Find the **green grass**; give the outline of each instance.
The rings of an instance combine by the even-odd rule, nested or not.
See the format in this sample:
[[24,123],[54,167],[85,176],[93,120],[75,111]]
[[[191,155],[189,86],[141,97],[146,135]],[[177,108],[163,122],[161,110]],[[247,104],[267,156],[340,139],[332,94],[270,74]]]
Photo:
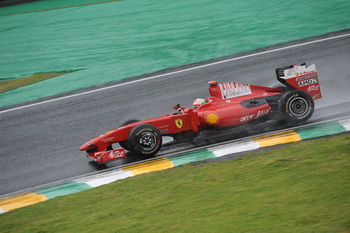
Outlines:
[[49,79],[59,76],[64,75],[70,73],[70,72],[66,71],[68,72],[57,72],[39,73],[35,74],[25,77],[17,79],[8,80],[0,82],[0,93],[2,93],[19,88],[20,87],[26,86],[32,84]]
[[350,232],[350,196],[349,167],[350,133],[333,137],[299,142],[277,149],[249,154],[250,156],[230,161],[207,163],[195,163],[167,170],[136,176],[94,189],[71,195],[57,198],[35,205],[19,209],[0,215],[0,228],[2,232],[279,232]]

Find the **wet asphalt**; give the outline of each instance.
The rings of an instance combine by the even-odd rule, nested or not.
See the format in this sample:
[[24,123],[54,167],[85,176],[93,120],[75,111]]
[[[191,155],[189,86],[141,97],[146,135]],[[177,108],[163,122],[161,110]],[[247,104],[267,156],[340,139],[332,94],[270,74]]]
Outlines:
[[[247,52],[226,57],[170,69],[151,74],[124,80],[120,82],[106,84],[53,97],[37,100],[38,102],[93,90],[118,84],[123,85],[112,88],[16,110],[0,113],[0,195],[11,193],[16,191],[89,173],[134,162],[140,159],[130,154],[127,158],[114,161],[102,166],[97,166],[86,157],[84,152],[79,152],[79,147],[87,141],[118,126],[127,120],[134,119],[142,120],[174,112],[172,106],[179,104],[189,108],[193,100],[199,97],[205,98],[209,97],[207,90],[207,81],[214,80],[221,82],[232,81],[264,86],[271,86],[278,83],[275,77],[274,70],[279,67],[306,62],[308,64],[316,64],[319,76],[323,99],[316,101],[316,109],[313,116],[308,122],[318,122],[350,115],[350,36],[314,43],[307,43],[312,41],[348,33],[348,30]],[[261,125],[254,125],[241,129],[232,129],[222,132],[206,133],[204,139],[198,141],[166,146],[160,151],[160,155],[208,144],[220,142],[271,131],[280,128],[273,124],[266,123]],[[264,52],[306,42],[306,45],[266,53]],[[160,74],[160,77],[141,82],[127,83],[142,78],[153,77]],[[1,108],[0,111],[30,104],[34,102]],[[241,56],[245,58],[222,62],[228,59],[233,59]],[[262,54],[250,56],[257,53]]]

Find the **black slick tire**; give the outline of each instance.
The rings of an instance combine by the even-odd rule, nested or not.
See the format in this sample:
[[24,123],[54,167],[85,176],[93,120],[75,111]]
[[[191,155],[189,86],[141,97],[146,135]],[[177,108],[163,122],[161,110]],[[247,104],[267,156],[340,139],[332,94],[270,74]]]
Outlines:
[[312,115],[314,111],[314,102],[311,96],[305,92],[304,91],[296,90],[291,90],[293,91],[288,91],[284,94],[281,97],[279,103],[279,112],[281,113],[282,117],[282,122],[289,123],[300,123],[305,121],[309,119]]
[[[119,145],[123,148],[127,150],[129,150],[129,145],[127,140],[125,141],[123,141],[119,142]],[[123,123],[120,127],[121,127],[134,123],[138,122],[141,120],[131,119],[133,120],[129,120]]]
[[137,126],[130,131],[128,140],[129,150],[138,155],[144,158],[150,158],[157,154],[160,149],[161,149],[162,143],[162,137],[159,131],[156,127],[146,124],[141,125]]

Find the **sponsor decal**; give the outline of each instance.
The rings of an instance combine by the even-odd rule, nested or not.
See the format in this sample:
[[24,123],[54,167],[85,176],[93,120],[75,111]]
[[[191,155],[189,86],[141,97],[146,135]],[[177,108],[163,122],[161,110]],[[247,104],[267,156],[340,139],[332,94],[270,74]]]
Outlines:
[[259,118],[268,114],[269,114],[270,110],[271,109],[262,109],[264,110],[259,110],[256,114],[255,116],[254,114],[252,115],[245,116],[240,118],[240,122],[245,122],[255,119]]
[[259,110],[257,114],[256,115],[255,119],[256,119],[269,114],[270,110],[271,109],[265,109],[263,110]]
[[305,81],[298,82],[298,86],[301,87],[311,85],[317,83],[318,83],[317,78],[312,78],[314,79],[303,80]]
[[111,138],[102,139],[101,141],[105,142],[109,142],[113,141],[114,137],[109,137]]
[[160,133],[164,133],[168,132],[168,127],[170,126],[167,125],[162,126],[157,128],[160,130]]
[[311,70],[313,71],[306,71],[299,73],[295,73],[295,76],[299,77],[300,76],[304,76],[309,75],[316,74],[316,70]]
[[125,157],[126,155],[124,150],[120,150],[120,151],[118,150],[117,150],[110,152],[110,154],[108,156],[108,158],[112,159]]
[[232,82],[227,82],[229,83],[224,83],[219,85],[223,99],[231,98],[240,96],[252,94],[251,89],[249,84],[245,84]]
[[[306,66],[296,66],[292,68],[284,70],[284,79],[295,78],[295,77],[299,77],[300,79],[299,80],[303,80],[301,78],[303,77],[306,76],[317,75],[316,68],[314,64],[306,68]],[[310,76],[309,78],[311,78]]]
[[211,125],[215,125],[219,123],[220,118],[218,114],[216,113],[210,112],[212,113],[207,113],[205,119],[206,123],[210,124]]
[[243,122],[245,122],[253,119],[254,117],[254,115],[251,115],[247,116],[241,117],[240,121]]
[[[124,149],[116,149],[114,150],[102,152],[97,152],[93,155],[96,156],[96,157],[95,161],[100,162],[104,162],[106,161],[115,159],[120,158],[126,157],[126,154]],[[102,158],[105,156],[110,159],[107,160]]]
[[299,81],[307,79],[316,77],[317,76],[316,73],[313,74],[305,76],[302,77],[298,77],[298,75],[297,76],[298,78],[296,80]]
[[175,124],[180,130],[183,126],[183,120],[182,119],[178,119],[176,121],[175,119]]
[[307,92],[318,91],[319,89],[319,85],[311,85],[313,86],[309,86],[307,90]]

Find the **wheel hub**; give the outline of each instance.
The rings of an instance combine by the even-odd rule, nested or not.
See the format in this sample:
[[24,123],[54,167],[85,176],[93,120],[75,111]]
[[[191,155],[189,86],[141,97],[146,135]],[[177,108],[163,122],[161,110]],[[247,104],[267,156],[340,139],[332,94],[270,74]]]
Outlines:
[[155,145],[156,140],[156,136],[155,135],[148,132],[143,134],[142,133],[140,140],[140,145],[147,148],[153,148]]
[[292,100],[289,106],[290,112],[297,116],[301,116],[305,114],[308,110],[308,104],[305,99],[298,97],[300,98],[294,98],[296,99]]

